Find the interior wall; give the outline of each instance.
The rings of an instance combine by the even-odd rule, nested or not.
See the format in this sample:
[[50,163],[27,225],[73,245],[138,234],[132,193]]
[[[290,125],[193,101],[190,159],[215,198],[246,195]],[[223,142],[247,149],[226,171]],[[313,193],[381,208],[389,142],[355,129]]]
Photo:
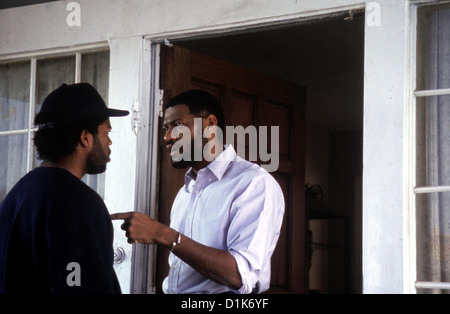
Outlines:
[[[322,293],[342,293],[346,292],[357,293],[362,293],[362,206],[361,202],[362,194],[362,155],[363,149],[361,124],[363,120],[361,109],[363,105],[362,96],[362,72],[342,73],[337,80],[335,77],[325,77],[308,85],[308,127],[306,155],[306,183],[319,185],[322,189],[323,193],[321,210],[346,218],[310,220],[310,229],[312,233],[313,260],[310,272],[310,290]],[[344,109],[338,113],[342,116],[331,116],[323,111],[323,103],[333,104]],[[345,239],[345,232],[349,232],[349,238]],[[344,107],[341,102],[347,102]]]

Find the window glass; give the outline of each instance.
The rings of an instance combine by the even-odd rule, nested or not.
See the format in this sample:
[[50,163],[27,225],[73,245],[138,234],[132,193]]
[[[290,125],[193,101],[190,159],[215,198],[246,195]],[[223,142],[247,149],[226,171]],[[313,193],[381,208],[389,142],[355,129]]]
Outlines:
[[[417,206],[420,210],[417,211],[417,229],[418,233],[417,240],[417,281],[440,282],[450,282],[450,212],[448,209],[450,205],[450,192],[443,192],[439,193],[417,194],[416,201]],[[438,292],[445,293],[450,293],[450,291],[444,290],[432,290],[424,289],[417,292],[426,293],[434,293]]]
[[[422,97],[416,98],[416,148],[416,187],[450,186],[450,95]],[[431,282],[450,282],[450,192],[434,192],[416,195],[417,280]],[[450,88],[450,4],[418,7],[417,50],[417,90],[425,90],[446,89]],[[450,293],[446,290],[419,289],[418,293]]]
[[417,99],[416,112],[416,118],[417,134],[416,138],[417,144],[417,155],[416,162],[417,166],[416,177],[416,186],[443,186],[450,185],[450,95],[422,97]]
[[56,58],[51,59],[37,60],[37,66],[36,109],[36,114],[40,109],[43,101],[49,93],[63,84],[73,84],[75,81],[75,56],[68,57]]
[[0,64],[0,132],[4,131],[24,129],[28,128],[29,112],[30,84],[30,62],[24,63]]
[[105,52],[100,52],[82,55],[81,70],[81,82],[85,82],[89,83],[95,87],[107,104],[108,104],[109,78],[109,51],[103,51]]
[[[103,52],[99,52],[82,55],[81,68],[81,82],[87,82],[94,86],[102,97],[108,106],[109,78],[109,51],[105,51]],[[97,192],[103,199],[105,190],[105,173],[95,175],[86,175],[83,179],[84,182],[97,191]]]
[[14,135],[0,136],[0,163],[5,166],[0,167],[0,201],[3,200],[6,195],[20,178],[26,173],[27,167],[27,156],[28,138],[28,134],[22,134],[20,135]]
[[417,65],[417,78],[418,76],[417,86],[417,90],[442,89],[450,88],[450,4],[435,6],[427,6],[419,8],[418,13],[418,25],[417,29],[418,35],[417,42],[418,54]]

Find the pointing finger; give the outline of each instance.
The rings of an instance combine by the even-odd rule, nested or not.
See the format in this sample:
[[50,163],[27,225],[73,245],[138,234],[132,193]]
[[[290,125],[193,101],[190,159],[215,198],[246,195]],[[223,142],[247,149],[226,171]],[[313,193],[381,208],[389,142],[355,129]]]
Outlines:
[[111,220],[128,219],[135,213],[133,212],[126,212],[124,213],[118,213],[112,214],[110,215],[111,219]]

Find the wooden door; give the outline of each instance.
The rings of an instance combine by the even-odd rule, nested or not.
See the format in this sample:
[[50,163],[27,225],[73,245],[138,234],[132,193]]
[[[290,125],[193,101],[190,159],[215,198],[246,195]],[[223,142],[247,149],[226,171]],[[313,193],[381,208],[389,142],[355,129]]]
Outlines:
[[[162,65],[162,76],[165,102],[179,93],[193,88],[207,90],[218,98],[224,108],[225,124],[233,126],[241,125],[245,128],[250,125],[261,126],[279,126],[280,140],[279,144],[280,162],[278,171],[271,173],[279,183],[284,193],[286,204],[286,209],[279,242],[272,258],[272,272],[270,293],[305,293],[307,285],[307,256],[305,243],[306,221],[304,192],[305,182],[305,126],[306,120],[305,111],[306,93],[303,87],[262,75],[220,60],[175,46],[164,50]],[[179,170],[172,168],[167,151],[163,148],[160,163],[161,170],[159,204],[159,221],[169,224],[170,211],[175,196],[184,183],[184,175],[187,169]],[[168,250],[159,250],[156,275],[157,292],[161,291],[162,282],[168,272]]]

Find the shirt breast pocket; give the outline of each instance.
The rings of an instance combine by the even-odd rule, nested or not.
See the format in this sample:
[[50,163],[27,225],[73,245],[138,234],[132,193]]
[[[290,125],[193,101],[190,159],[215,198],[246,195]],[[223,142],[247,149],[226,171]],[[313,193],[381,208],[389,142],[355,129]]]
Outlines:
[[227,236],[230,223],[230,217],[229,213],[231,205],[229,201],[226,197],[220,197],[220,193],[215,193],[215,195],[207,195],[203,194],[197,205],[197,210],[193,222],[193,235],[197,238],[197,241],[205,245],[219,249],[227,249]]

